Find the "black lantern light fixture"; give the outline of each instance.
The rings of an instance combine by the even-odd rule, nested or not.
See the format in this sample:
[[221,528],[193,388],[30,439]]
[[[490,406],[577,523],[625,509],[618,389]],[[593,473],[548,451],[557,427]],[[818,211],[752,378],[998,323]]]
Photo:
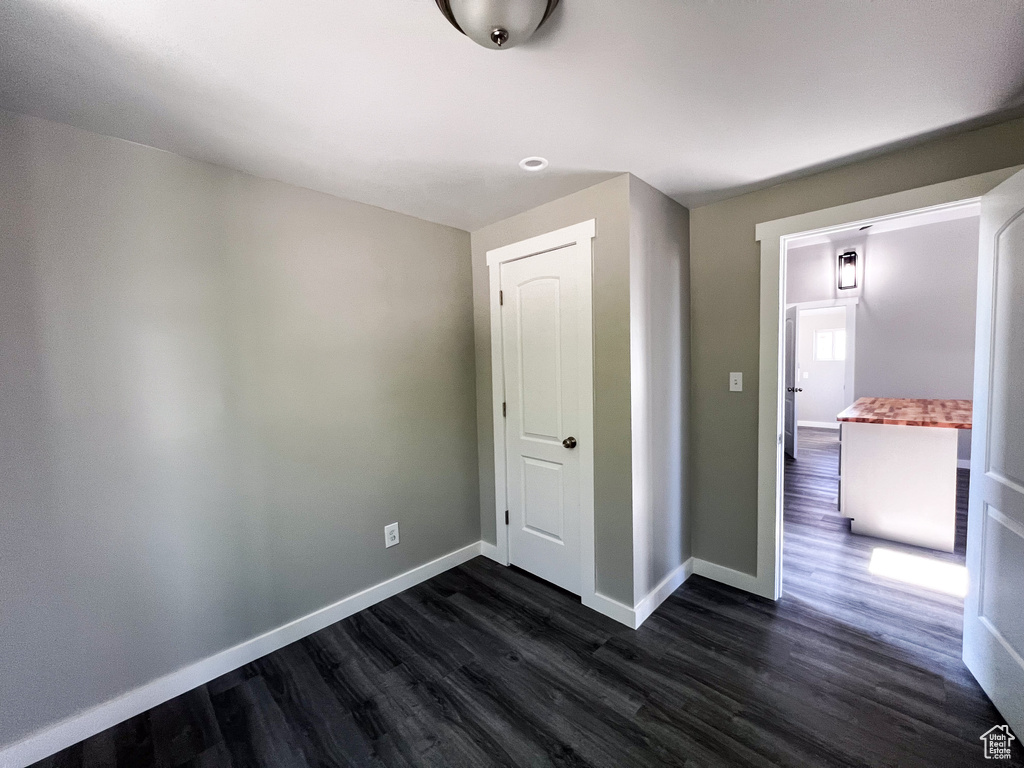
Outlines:
[[846,250],[838,255],[837,273],[838,277],[838,290],[844,290],[855,289],[858,285],[857,275],[858,263],[858,255],[856,250]]
[[527,41],[548,18],[558,4],[559,0],[436,0],[439,9],[454,27],[483,47],[504,50]]

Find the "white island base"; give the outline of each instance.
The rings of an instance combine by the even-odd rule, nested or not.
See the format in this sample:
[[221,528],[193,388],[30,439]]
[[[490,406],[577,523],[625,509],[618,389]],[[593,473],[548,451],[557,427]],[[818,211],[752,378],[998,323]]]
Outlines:
[[886,539],[948,552],[954,549],[956,517],[957,429],[851,422],[841,424],[840,509],[843,516],[851,518],[852,533]]

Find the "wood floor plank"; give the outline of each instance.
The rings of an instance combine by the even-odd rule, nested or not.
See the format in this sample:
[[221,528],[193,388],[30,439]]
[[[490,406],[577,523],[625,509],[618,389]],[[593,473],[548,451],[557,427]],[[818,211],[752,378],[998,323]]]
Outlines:
[[343,768],[368,764],[373,754],[372,743],[358,727],[354,718],[322,676],[302,643],[294,643],[275,654],[271,654],[258,662],[262,677],[286,720],[290,723],[297,742],[309,764],[326,768]]
[[309,764],[299,749],[291,726],[279,708],[262,677],[253,677],[210,698],[217,713],[219,726],[235,766],[280,766],[284,768],[310,768]]
[[154,746],[155,765],[159,768],[175,768],[192,760],[223,741],[215,711],[204,686],[162,704],[149,711],[149,720]]

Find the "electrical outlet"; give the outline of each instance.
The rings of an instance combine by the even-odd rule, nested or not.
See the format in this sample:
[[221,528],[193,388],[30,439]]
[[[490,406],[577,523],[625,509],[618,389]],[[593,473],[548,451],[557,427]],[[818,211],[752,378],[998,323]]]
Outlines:
[[385,526],[385,547],[388,548],[399,544],[399,524],[396,522]]
[[741,392],[743,389],[742,376],[744,375],[740,372],[731,372],[729,380],[729,391],[734,392]]

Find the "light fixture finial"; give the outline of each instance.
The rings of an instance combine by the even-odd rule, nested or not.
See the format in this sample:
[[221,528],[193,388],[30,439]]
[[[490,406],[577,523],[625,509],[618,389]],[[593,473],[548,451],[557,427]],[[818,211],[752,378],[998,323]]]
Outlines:
[[559,0],[434,0],[444,15],[455,28],[482,46],[497,50],[503,50],[526,42],[547,19],[558,5]]

